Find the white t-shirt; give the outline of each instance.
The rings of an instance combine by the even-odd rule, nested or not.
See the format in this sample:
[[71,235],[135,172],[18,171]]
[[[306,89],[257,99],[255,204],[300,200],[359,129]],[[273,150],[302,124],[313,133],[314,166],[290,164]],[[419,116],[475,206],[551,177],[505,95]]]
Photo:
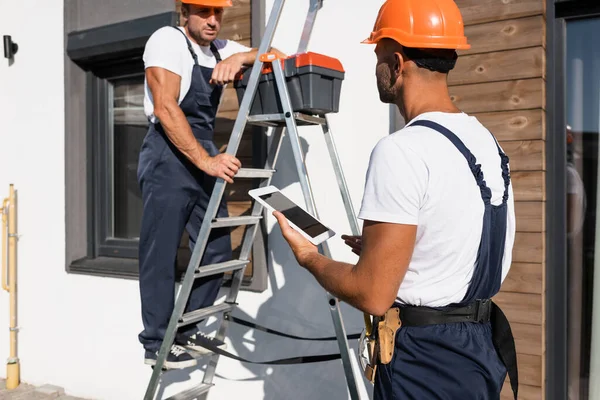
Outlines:
[[[464,156],[444,135],[428,127],[416,126],[404,128],[380,140],[371,155],[359,219],[393,223],[417,225],[416,245],[407,272],[398,292],[397,301],[402,304],[430,306],[442,306],[461,301],[466,293],[473,273],[481,237],[484,207],[479,188]],[[495,205],[501,204],[504,190],[500,159],[494,138],[490,133],[476,118],[463,113],[430,112],[422,114],[413,120],[426,119],[436,122],[453,132],[466,146],[481,164],[485,182],[492,192],[491,202]],[[507,232],[502,269],[502,281],[506,277],[511,264],[515,230],[513,193],[511,184],[509,190]]]
[[[180,104],[190,88],[194,60],[189,50],[184,36],[174,28],[167,26],[159,29],[151,35],[146,44],[143,59],[146,68],[151,67],[158,67],[166,69],[180,76],[181,80],[179,99]],[[250,48],[234,41],[220,39],[213,41],[223,61],[234,54],[251,50]],[[194,51],[197,55],[199,65],[209,68],[214,68],[216,64],[216,59],[208,46],[201,46],[190,40]],[[153,113],[154,109],[152,96],[146,81],[145,86],[144,111],[146,115],[153,124],[157,121]],[[181,31],[185,32],[184,27],[176,27]]]

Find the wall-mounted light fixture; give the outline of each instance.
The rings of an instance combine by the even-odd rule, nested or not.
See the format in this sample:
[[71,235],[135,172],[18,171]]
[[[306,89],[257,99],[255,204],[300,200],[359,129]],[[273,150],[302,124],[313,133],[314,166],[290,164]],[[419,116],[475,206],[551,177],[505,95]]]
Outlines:
[[4,35],[3,37],[4,49],[4,57],[8,59],[12,59],[17,52],[18,50],[18,45],[12,41],[12,37],[9,35]]

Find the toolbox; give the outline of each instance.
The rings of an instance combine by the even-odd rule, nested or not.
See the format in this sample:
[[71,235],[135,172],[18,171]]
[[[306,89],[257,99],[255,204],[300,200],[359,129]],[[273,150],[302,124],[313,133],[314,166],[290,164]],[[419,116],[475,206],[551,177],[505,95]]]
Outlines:
[[[291,56],[285,59],[279,60],[282,65],[293,111],[302,113],[322,115],[328,113],[337,113],[339,109],[341,87],[345,74],[342,64],[339,60],[322,54],[308,52]],[[271,64],[264,62],[256,93],[250,109],[250,115],[270,114],[283,113],[282,105],[276,92],[277,88]],[[247,85],[251,70],[249,69],[243,73],[237,76],[234,85],[239,103],[241,104]]]

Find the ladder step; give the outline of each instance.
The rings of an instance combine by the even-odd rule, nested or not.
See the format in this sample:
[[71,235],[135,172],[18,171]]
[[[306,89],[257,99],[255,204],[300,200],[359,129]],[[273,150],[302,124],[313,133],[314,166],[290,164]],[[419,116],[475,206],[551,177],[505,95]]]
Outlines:
[[268,178],[272,177],[275,172],[275,170],[258,169],[242,168],[238,170],[238,171],[234,178]]
[[250,262],[247,260],[233,260],[231,261],[203,266],[202,266],[197,270],[195,274],[195,278],[199,278],[214,275],[221,273],[235,271],[240,269],[247,265]]
[[[274,127],[279,126],[285,126],[285,115],[282,113],[275,114],[267,114],[248,116],[247,122],[254,125],[265,126],[270,126]],[[292,113],[296,121],[297,125],[322,125],[326,124],[326,119],[320,116],[316,116],[300,113]]]
[[178,329],[180,327],[186,326],[199,321],[216,314],[232,311],[235,304],[222,303],[217,305],[204,308],[190,312],[185,314],[181,317],[177,325]]
[[176,394],[168,398],[167,400],[186,400],[195,399],[199,396],[209,391],[213,384],[208,384],[202,383],[201,385],[186,390]]
[[237,216],[239,217],[217,218],[213,221],[211,225],[213,228],[226,227],[230,227],[248,225],[252,225],[258,223],[262,218],[262,216]]

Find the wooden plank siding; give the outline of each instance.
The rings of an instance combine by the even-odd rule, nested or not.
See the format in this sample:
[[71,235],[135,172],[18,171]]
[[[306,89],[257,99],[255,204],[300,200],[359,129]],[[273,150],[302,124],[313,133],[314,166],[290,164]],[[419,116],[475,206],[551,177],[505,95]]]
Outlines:
[[[225,10],[219,38],[233,40],[250,47],[252,22],[251,15],[251,0],[233,0],[234,6]],[[225,152],[239,108],[239,104],[236,92],[231,86],[225,89],[217,115],[215,125],[215,135],[214,142],[221,152]],[[250,213],[251,202],[247,192],[252,186],[252,181],[247,179],[234,179],[234,183],[227,186],[226,191],[228,202],[228,209],[230,216],[246,215]],[[252,167],[253,157],[253,148],[251,127],[247,126],[238,149],[237,156],[240,160],[243,167]],[[186,231],[182,238],[178,254],[178,269],[187,267],[191,253],[188,247],[188,236]],[[241,242],[245,227],[239,227],[232,230],[231,235],[234,258],[238,255],[241,249]],[[252,276],[252,262],[246,269],[246,275]],[[176,10],[181,13],[181,5],[178,0]]]
[[[519,370],[519,399],[543,399],[543,368],[545,352],[544,332],[545,213],[545,138],[545,88],[546,54],[545,9],[544,0],[456,0],[464,18],[465,31],[472,49],[460,51],[456,67],[449,75],[450,95],[460,109],[477,117],[496,137],[510,159],[517,226],[511,269],[495,299],[510,320],[517,347]],[[513,398],[508,378],[501,394],[502,399]]]

